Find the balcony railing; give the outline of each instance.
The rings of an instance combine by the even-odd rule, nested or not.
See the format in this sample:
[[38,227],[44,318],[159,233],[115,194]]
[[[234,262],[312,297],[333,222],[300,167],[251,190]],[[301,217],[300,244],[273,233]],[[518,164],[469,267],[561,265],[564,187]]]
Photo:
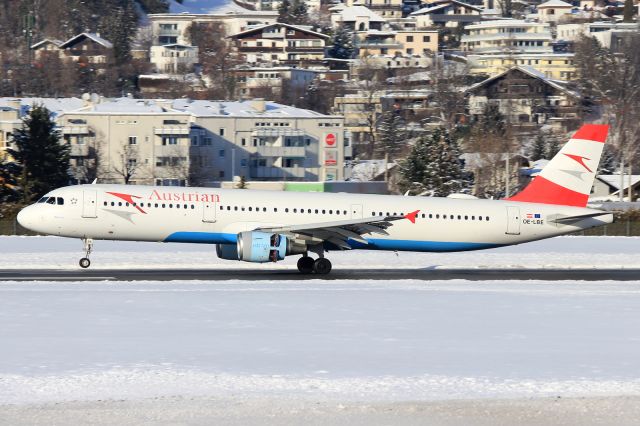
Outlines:
[[177,29],[164,29],[160,28],[158,32],[158,35],[161,36],[178,36],[180,35],[180,31]]
[[250,167],[251,178],[305,178],[305,168],[301,167],[286,168],[284,167],[256,167]]
[[276,146],[257,146],[257,152],[260,156],[267,157],[295,157],[304,158],[306,153],[305,146],[298,147]]
[[76,125],[72,126],[65,126],[61,127],[61,133],[65,135],[86,135],[90,133],[88,125]]
[[253,128],[252,131],[252,136],[274,137],[287,136],[296,136],[298,137],[306,135],[304,131],[299,129],[285,128]]
[[157,135],[189,135],[190,133],[190,128],[188,127],[161,127],[159,128],[155,128],[154,130],[154,134]]

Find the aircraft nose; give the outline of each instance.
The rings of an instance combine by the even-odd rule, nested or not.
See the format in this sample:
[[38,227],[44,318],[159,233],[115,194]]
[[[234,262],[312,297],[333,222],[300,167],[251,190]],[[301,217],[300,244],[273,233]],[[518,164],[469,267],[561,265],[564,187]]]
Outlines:
[[35,213],[32,206],[29,206],[24,208],[18,213],[17,218],[18,223],[23,227],[27,229],[31,229],[34,223],[34,217]]

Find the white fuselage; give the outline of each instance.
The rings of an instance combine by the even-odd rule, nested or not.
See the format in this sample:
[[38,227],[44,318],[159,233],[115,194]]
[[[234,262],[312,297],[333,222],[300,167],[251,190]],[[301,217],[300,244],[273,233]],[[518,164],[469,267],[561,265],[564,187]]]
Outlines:
[[595,210],[585,208],[507,201],[374,195],[231,190],[189,187],[160,187],[99,184],[65,187],[53,191],[46,196],[63,199],[62,204],[36,203],[24,209],[19,216],[20,223],[36,232],[67,237],[116,240],[235,244],[238,232],[254,230],[259,227],[301,225],[371,217],[404,215],[419,210],[415,223],[407,219],[395,221],[387,230],[388,236],[365,234],[368,245],[349,240],[353,248],[418,251],[455,251],[481,249],[521,243],[565,234],[612,222],[612,215],[588,218],[566,225],[553,222],[556,217],[590,214]]

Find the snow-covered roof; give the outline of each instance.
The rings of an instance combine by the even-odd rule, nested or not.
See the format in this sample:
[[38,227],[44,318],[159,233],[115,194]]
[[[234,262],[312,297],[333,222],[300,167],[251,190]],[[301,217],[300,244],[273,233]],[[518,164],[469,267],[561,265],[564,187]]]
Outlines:
[[233,15],[242,15],[246,14],[257,15],[277,15],[277,11],[256,11],[244,8],[233,1],[225,2],[221,4],[221,0],[185,0],[182,4],[178,3],[174,0],[170,0],[169,13],[174,14],[194,14],[217,15],[222,15],[226,14]]
[[99,113],[161,113],[167,111],[159,105],[154,100],[138,99],[124,97],[122,98],[118,98],[105,101],[90,106],[88,111]]
[[49,43],[53,44],[58,47],[60,47],[64,42],[60,40],[46,38],[30,46],[31,49],[36,49],[39,47]]
[[283,27],[291,29],[322,38],[328,39],[331,38],[327,35],[311,30],[311,27],[305,26],[297,26],[284,23],[275,23],[271,24],[260,25],[232,35],[228,38],[234,38],[253,33],[262,31],[267,28],[274,27]]
[[[616,175],[598,175],[597,178],[613,188],[617,191],[620,189],[620,175],[618,174]],[[631,186],[637,185],[640,181],[640,175],[631,175],[631,180],[629,175],[623,175],[623,183],[625,191],[629,187],[631,181]]]
[[453,4],[456,4],[464,8],[469,9],[480,12],[482,9],[476,6],[471,5],[460,1],[454,0],[448,0],[446,1],[428,4],[427,6],[414,12],[410,13],[410,16],[416,16],[428,14],[450,6]]
[[370,22],[386,22],[386,20],[376,13],[372,11],[366,7],[362,6],[353,6],[349,7],[345,7],[337,13],[341,16],[341,21],[346,22],[355,21],[360,18],[367,17]]
[[97,34],[91,33],[82,33],[75,36],[63,43],[60,47],[63,48],[67,48],[79,39],[85,37],[90,39],[106,48],[112,48],[113,44],[101,37]]
[[561,0],[549,0],[537,6],[539,8],[570,8],[574,7],[572,5]]
[[578,94],[570,90],[559,81],[550,78],[538,70],[530,66],[520,65],[516,65],[504,71],[481,82],[474,84],[466,90],[470,92],[506,75],[508,73],[517,69],[533,77],[541,80],[553,87],[574,97],[578,97]]
[[69,98],[50,98],[28,97],[23,98],[7,97],[2,97],[0,100],[0,107],[12,108],[14,103],[18,101],[21,107],[27,109],[34,105],[43,105],[50,111],[56,115],[66,111],[76,110],[82,108],[85,104],[83,100],[75,97]]
[[177,99],[172,101],[172,108],[179,111],[188,112],[196,116],[217,116],[221,115],[241,117],[281,118],[308,117],[323,117],[324,115],[313,111],[280,104],[268,101],[264,101],[264,113],[254,107],[254,101],[250,100],[242,101],[220,101]]

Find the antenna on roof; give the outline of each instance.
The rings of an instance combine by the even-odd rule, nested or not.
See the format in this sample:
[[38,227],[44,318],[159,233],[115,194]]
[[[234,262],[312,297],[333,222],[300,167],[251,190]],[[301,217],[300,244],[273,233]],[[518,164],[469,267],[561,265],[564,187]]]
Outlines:
[[91,184],[94,185],[96,184],[98,179],[96,177],[92,182]]

